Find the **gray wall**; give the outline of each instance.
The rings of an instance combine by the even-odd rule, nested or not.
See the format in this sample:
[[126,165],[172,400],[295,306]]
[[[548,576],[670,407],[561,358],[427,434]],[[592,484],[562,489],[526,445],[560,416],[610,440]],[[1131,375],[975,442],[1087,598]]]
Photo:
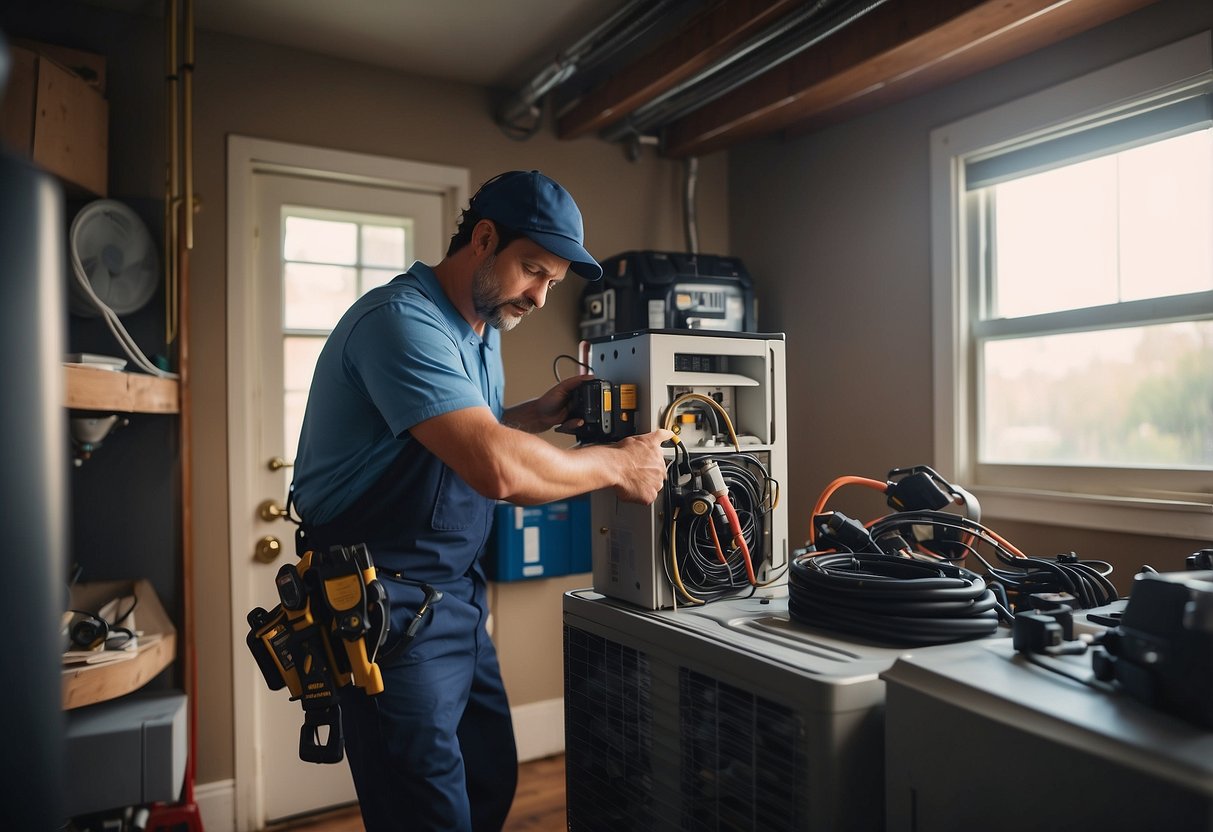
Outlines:
[[[1169,0],[1013,62],[853,120],[790,140],[770,139],[729,151],[730,224],[733,254],[745,260],[759,288],[761,329],[787,332],[790,424],[790,533],[795,542],[807,538],[812,504],[827,482],[845,473],[879,478],[892,467],[930,463],[933,457],[932,342],[929,176],[929,136],[931,129],[1212,27],[1213,3]],[[1121,589],[1142,563],[1173,570],[1198,543],[1001,520],[994,527],[1034,555],[1070,551],[1115,562]],[[884,505],[872,495],[842,493],[837,507],[865,518],[880,514]]]

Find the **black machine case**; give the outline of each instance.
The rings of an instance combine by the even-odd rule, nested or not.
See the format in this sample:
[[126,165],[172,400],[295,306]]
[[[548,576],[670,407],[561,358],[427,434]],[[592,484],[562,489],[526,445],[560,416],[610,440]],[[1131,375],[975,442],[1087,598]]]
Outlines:
[[751,277],[740,259],[722,256],[656,251],[629,251],[601,261],[604,272],[602,281],[587,284],[582,296],[581,338],[586,340],[616,333],[650,329],[692,329],[751,332],[756,328],[756,307]]

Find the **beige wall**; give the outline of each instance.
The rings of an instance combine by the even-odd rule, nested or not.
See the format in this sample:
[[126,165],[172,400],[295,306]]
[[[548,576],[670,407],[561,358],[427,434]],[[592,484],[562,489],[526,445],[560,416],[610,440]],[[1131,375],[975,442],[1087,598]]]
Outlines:
[[[601,258],[629,249],[683,250],[681,163],[658,159],[651,148],[636,162],[628,161],[620,148],[592,138],[558,143],[549,128],[525,143],[509,139],[491,123],[488,90],[424,79],[209,32],[198,32],[195,80],[195,176],[203,208],[197,218],[190,312],[194,441],[193,514],[199,693],[197,779],[202,784],[234,776],[232,662],[250,660],[243,652],[233,658],[229,586],[226,367],[226,140],[233,134],[468,168],[472,188],[495,173],[514,168],[538,168],[559,180],[573,192],[585,216],[588,249]],[[105,54],[108,60],[110,119],[110,196],[149,203],[162,197],[164,176],[163,91],[163,37],[161,20],[57,0],[4,5],[0,12],[0,31]],[[494,590],[494,621],[506,685],[514,705],[562,695],[561,591],[591,583],[586,575],[502,585]],[[509,402],[543,393],[552,382],[551,363],[556,353],[576,353],[580,281],[574,276],[550,296],[547,307],[503,339]],[[726,163],[721,154],[701,160],[697,208],[700,240],[706,253],[728,253]]]
[[[226,384],[225,153],[227,135],[234,134],[469,168],[472,188],[503,169],[535,167],[558,179],[574,194],[585,216],[588,248],[601,258],[630,248],[683,249],[681,163],[658,160],[650,149],[636,164],[627,160],[620,148],[592,139],[558,143],[547,129],[526,143],[505,137],[490,121],[488,93],[480,88],[408,77],[379,69],[205,32],[198,37],[195,148],[197,186],[205,205],[197,220],[191,313],[194,411],[196,597],[217,625],[199,633],[200,721],[207,728],[199,738],[198,780],[204,782],[232,777],[231,632],[221,624],[229,620],[228,585]],[[501,586],[495,592],[494,622],[507,689],[515,705],[562,696],[560,592],[590,583],[588,575]],[[575,276],[553,292],[545,309],[503,339],[509,402],[539,395],[552,384],[551,362],[557,353],[576,353],[580,282]],[[713,251],[728,252],[724,158],[708,157],[700,163],[699,232]]]
[[[789,418],[791,422],[789,498],[792,540],[807,538],[812,502],[831,479],[846,474],[880,477],[892,467],[931,463],[933,452],[929,138],[931,129],[1213,26],[1213,4],[1167,0],[1140,12],[1011,63],[872,114],[795,139],[757,142],[729,151],[729,191],[733,254],[747,262],[760,296],[760,328],[787,333]],[[1182,568],[1182,557],[1199,547],[1198,541],[1147,538],[1117,529],[1101,532],[1002,520],[990,522],[1023,549],[1045,555],[1071,551],[1116,563],[1115,579],[1122,591],[1142,563],[1162,570]],[[877,517],[884,504],[864,493],[843,496],[837,507],[854,517]]]

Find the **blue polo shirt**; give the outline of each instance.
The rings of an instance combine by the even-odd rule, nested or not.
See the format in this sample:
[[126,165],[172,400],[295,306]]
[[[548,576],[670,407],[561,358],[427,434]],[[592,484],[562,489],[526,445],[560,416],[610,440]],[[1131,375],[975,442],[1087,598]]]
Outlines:
[[408,430],[431,417],[469,407],[489,406],[498,420],[502,418],[504,379],[498,330],[488,326],[482,339],[448,300],[430,266],[417,262],[386,285],[369,291],[349,308],[330,335],[318,359],[308,399],[295,464],[293,489],[295,504],[307,524],[329,522],[375,484],[406,443],[415,441]]

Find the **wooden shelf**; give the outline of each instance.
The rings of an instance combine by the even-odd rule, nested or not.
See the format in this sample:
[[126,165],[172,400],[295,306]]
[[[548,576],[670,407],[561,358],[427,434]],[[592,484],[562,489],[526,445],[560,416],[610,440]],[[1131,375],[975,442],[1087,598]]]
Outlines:
[[78,585],[73,588],[72,604],[75,609],[96,610],[109,598],[132,593],[138,599],[134,612],[137,629],[144,634],[144,643],[140,644],[134,657],[102,664],[67,667],[62,672],[62,709],[71,709],[119,697],[139,689],[170,665],[176,656],[176,629],[160,604],[154,590],[146,579],[133,582],[120,581]]
[[66,365],[66,406],[74,409],[173,414],[179,412],[179,386],[176,380],[147,375],[81,366]]

